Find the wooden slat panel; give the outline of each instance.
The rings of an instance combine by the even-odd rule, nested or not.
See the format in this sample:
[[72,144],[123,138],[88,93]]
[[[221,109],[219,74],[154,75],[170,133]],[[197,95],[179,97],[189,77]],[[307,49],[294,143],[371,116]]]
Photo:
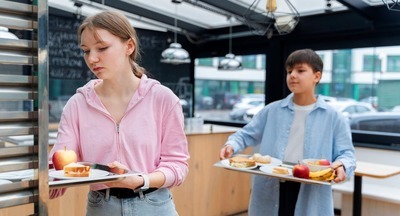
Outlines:
[[37,49],[37,41],[26,40],[20,39],[19,40],[13,39],[6,39],[0,38],[0,50],[1,48],[12,49],[33,49],[31,48]]
[[20,84],[29,84],[29,85],[33,84],[37,84],[37,78],[36,76],[32,76],[14,75],[0,75],[0,86],[3,85],[7,85],[7,86],[11,85]]
[[[33,56],[19,55],[9,55],[4,53],[0,53],[0,64],[7,64],[26,65],[30,65],[37,64],[37,57]],[[0,24],[1,26],[1,22]]]
[[10,13],[10,12],[14,13],[27,14],[31,14],[35,15],[37,12],[37,6],[26,4],[14,2],[10,1],[0,0],[0,13]]
[[[6,157],[10,157],[15,156],[15,157],[29,154],[37,153],[37,146],[33,146],[33,145],[31,146],[20,146],[14,147],[0,148],[0,158]],[[1,161],[0,163],[1,165]]]
[[9,123],[5,124],[0,124],[0,136],[12,136],[25,135],[36,134],[37,132],[37,123]]
[[0,208],[8,207],[11,206],[15,206],[19,205],[26,204],[33,202],[35,197],[34,192],[33,194],[32,190],[28,190],[26,191],[22,191],[10,193],[2,194],[0,194]]
[[7,27],[7,28],[23,30],[28,30],[37,29],[37,21],[28,20],[20,19],[22,18],[17,18],[10,16],[0,14],[0,26]]
[[37,120],[38,116],[38,113],[36,112],[25,112],[21,111],[19,112],[15,111],[13,112],[0,112],[0,123],[3,122],[8,122],[12,121],[13,122],[19,120]]

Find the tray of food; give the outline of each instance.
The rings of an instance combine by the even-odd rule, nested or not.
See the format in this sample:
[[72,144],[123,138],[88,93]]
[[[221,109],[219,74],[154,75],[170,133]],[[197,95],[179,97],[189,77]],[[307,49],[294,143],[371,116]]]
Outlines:
[[136,172],[130,171],[124,169],[116,168],[111,168],[106,165],[94,163],[86,162],[77,162],[77,158],[75,152],[69,150],[63,149],[55,152],[53,156],[50,164],[49,175],[49,184],[50,188],[66,187],[91,184],[95,184],[119,180],[129,176],[142,174],[140,172]]
[[141,173],[135,172],[131,172],[127,171],[123,173],[116,171],[116,169],[112,169],[107,166],[98,164],[94,164],[85,162],[73,162],[65,166],[61,170],[53,169],[49,169],[49,184],[50,188],[64,187],[73,186],[83,185],[108,182],[112,181],[121,180],[126,177],[134,175],[138,175]]
[[[287,164],[276,158],[274,158],[268,155],[262,155],[258,153],[251,155],[234,155],[233,157],[219,161],[213,165],[231,170],[253,174],[263,175],[276,178],[283,180],[314,184],[330,185],[335,176],[335,170],[322,159],[308,159],[298,164]],[[319,161],[324,161],[324,164],[319,165]]]

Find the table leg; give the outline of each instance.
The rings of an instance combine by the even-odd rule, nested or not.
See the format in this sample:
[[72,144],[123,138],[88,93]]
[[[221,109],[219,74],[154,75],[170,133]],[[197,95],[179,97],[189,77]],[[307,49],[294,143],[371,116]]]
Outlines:
[[354,180],[354,184],[353,201],[353,216],[361,216],[362,204],[362,176],[355,176]]

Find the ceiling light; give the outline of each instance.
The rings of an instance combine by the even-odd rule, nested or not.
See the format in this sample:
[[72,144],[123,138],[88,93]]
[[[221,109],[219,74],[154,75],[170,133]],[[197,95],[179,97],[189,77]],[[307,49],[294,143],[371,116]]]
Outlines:
[[20,39],[14,34],[10,32],[9,32],[8,28],[0,26],[0,39],[18,39],[16,40]]
[[[177,32],[178,31],[174,30],[174,42],[170,44],[169,48],[168,48],[161,53],[161,62],[164,63],[176,64],[189,63],[191,62],[189,54],[186,50],[182,48],[182,45],[177,42]],[[175,15],[174,22],[175,30],[177,27],[177,4],[178,4],[182,2],[178,0],[172,0],[173,3],[175,3]]]
[[[229,27],[229,53],[225,55],[225,57],[220,61],[218,66],[218,70],[243,70],[242,63],[239,59],[238,60],[232,52],[232,21],[231,24]],[[231,22],[231,19],[230,20]]]
[[292,32],[298,23],[300,18],[300,15],[296,9],[289,0],[282,0],[277,2],[277,0],[267,0],[266,3],[265,10],[260,10],[258,6],[260,0],[254,0],[243,16],[245,20],[246,25],[250,27],[253,33],[259,35],[267,35],[268,38],[272,37],[273,33],[276,32],[280,35],[288,34]]

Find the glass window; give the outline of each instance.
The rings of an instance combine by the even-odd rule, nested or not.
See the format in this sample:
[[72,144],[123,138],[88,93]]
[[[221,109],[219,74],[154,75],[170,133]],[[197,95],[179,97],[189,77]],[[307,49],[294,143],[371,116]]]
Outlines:
[[[217,66],[212,67],[201,65],[202,59],[198,59],[198,64],[195,63],[195,106],[194,115],[203,117],[205,120],[247,123],[243,118],[246,111],[254,107],[257,107],[261,102],[263,106],[265,98],[264,92],[265,86],[265,55],[253,55],[249,56],[236,56],[243,61],[244,70],[232,71],[226,71],[218,70]],[[219,56],[212,60],[219,60]]]
[[266,55],[260,55],[261,57],[260,56],[261,60],[261,69],[264,69],[265,71],[266,67]]
[[377,55],[364,55],[363,67],[363,71],[368,72],[377,71],[381,71],[381,61]]
[[256,59],[256,55],[248,55],[246,56],[242,56],[242,64],[244,68],[255,69],[256,69],[257,64]]
[[400,121],[395,119],[389,119],[381,120],[383,119],[379,119],[375,120],[368,120],[359,122],[359,129],[361,130],[372,131],[389,132],[396,133],[400,133]]
[[[378,47],[316,51],[321,56],[323,56],[324,68],[322,78],[316,89],[316,93],[330,97],[328,103],[348,117],[353,129],[365,130],[381,132],[394,132],[400,128],[400,113],[394,111],[396,107],[400,106],[400,98],[397,93],[400,85],[400,46],[390,46],[386,47]],[[392,115],[388,116],[389,112]]]
[[202,66],[213,66],[213,58],[199,58],[198,64]]
[[387,56],[387,72],[400,72],[400,55],[396,56]]

